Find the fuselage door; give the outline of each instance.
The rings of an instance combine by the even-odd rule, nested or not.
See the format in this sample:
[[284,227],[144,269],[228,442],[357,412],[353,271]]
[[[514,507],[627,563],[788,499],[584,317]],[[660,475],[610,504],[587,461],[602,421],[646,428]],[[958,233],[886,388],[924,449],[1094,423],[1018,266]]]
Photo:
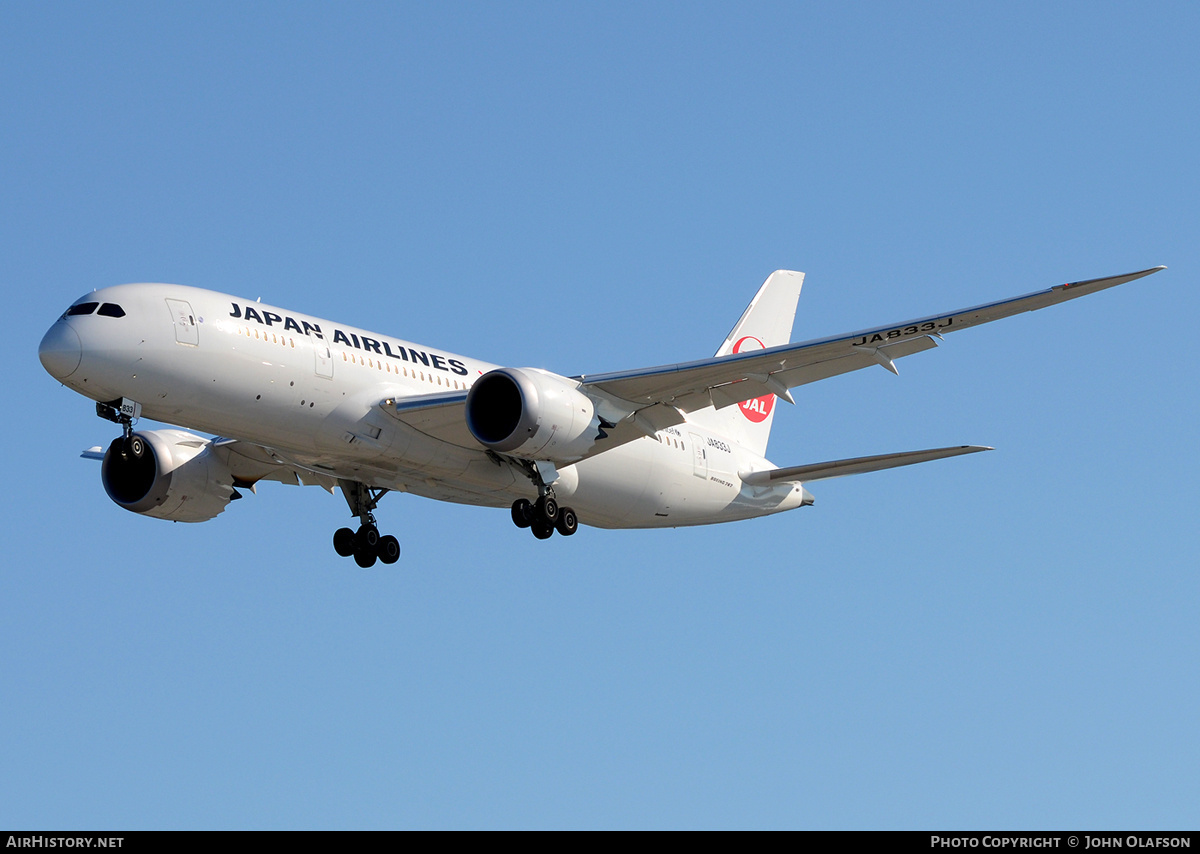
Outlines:
[[198,346],[198,325],[190,304],[186,301],[168,298],[166,302],[171,313],[174,324],[177,343],[193,346]]
[[694,475],[702,479],[707,480],[708,474],[708,467],[706,449],[705,443],[701,436],[691,432],[689,435],[693,450]]
[[333,362],[330,349],[327,342],[321,338],[313,336],[312,339],[315,356],[315,372],[318,377],[332,379],[333,371]]

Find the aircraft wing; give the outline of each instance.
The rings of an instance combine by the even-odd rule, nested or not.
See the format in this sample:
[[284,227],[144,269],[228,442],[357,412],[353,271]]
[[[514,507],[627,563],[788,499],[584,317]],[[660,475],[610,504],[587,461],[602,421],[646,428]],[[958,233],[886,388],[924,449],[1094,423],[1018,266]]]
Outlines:
[[[587,392],[608,395],[620,409],[620,402],[629,402],[635,411],[647,407],[684,413],[712,406],[719,409],[770,393],[792,401],[787,389],[878,364],[896,374],[895,359],[935,347],[944,334],[1056,304],[1135,280],[1166,268],[1161,266],[1127,274],[1064,284],[1014,298],[841,335],[739,354],[659,367],[578,377]],[[664,426],[654,415],[670,418],[668,412],[647,413],[658,428]],[[680,423],[681,417],[667,423]]]
[[[285,459],[271,449],[264,446],[238,440],[217,437],[210,441],[195,437],[193,441],[183,442],[198,447],[208,443],[212,453],[228,467],[234,479],[234,486],[253,490],[256,483],[262,480],[276,481],[288,485],[316,485],[332,493],[339,481],[333,473],[321,472]],[[80,457],[102,462],[105,457],[105,449],[97,445],[84,450]]]
[[[592,456],[663,428],[685,422],[685,414],[712,406],[719,409],[771,393],[793,403],[788,389],[877,364],[897,374],[895,359],[933,348],[945,334],[1033,310],[1040,309],[1138,279],[1166,268],[1160,266],[1122,275],[1068,283],[1009,299],[836,336],[743,353],[650,368],[573,377],[596,403],[598,415],[606,421],[604,434],[587,456]],[[381,401],[385,411],[419,430],[466,448],[480,448],[465,426],[465,390]]]
[[332,493],[339,482],[333,473],[325,473],[301,466],[280,456],[272,449],[259,445],[232,439],[217,438],[212,441],[211,451],[228,466],[235,480],[234,486],[252,489],[259,480],[277,481],[289,485],[316,485]]

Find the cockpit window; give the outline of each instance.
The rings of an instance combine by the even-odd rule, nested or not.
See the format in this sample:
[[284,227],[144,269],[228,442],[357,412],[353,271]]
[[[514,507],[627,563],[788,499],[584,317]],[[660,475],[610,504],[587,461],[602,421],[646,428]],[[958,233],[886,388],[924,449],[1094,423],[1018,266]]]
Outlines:
[[117,318],[125,316],[125,312],[118,304],[106,303],[99,308],[98,315]]
[[96,309],[99,304],[95,302],[86,302],[71,306],[66,312],[66,316],[78,316],[91,314]]

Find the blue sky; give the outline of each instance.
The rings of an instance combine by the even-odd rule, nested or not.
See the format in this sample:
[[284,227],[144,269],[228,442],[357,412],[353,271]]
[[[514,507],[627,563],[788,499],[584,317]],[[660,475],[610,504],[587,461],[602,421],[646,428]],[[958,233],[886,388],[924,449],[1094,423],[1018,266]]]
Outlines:
[[[1197,64],[1200,11],[1189,3],[843,4],[208,4],[41,4],[0,7],[0,246],[10,322],[3,340],[11,409],[1,428],[10,459],[0,580],[0,826],[61,828],[636,827],[1174,828],[1195,826],[1200,795],[1197,466]],[[36,342],[67,304],[91,288],[128,281],[170,281],[231,292],[500,363],[588,373],[710,356],[767,273],[781,267],[807,271],[794,340],[839,333],[1159,263],[1170,271],[1094,297],[951,336],[936,352],[805,387],[777,416],[769,454],[779,465],[974,442],[996,452],[814,485],[814,508],[713,529],[581,533],[540,544],[498,512],[389,495],[378,516],[405,546],[399,565],[365,572],[333,554],[329,536],[348,519],[341,497],[272,484],[201,526],[142,519],[109,503],[82,448],[109,441],[115,429],[40,369]]]

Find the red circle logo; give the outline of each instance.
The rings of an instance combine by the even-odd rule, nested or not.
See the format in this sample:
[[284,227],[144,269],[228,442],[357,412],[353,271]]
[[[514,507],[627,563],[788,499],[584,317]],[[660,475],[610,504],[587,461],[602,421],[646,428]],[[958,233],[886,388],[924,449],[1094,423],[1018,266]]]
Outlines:
[[[775,398],[774,394],[768,394],[763,396],[744,401],[738,404],[743,415],[753,423],[762,423],[771,413]],[[734,354],[751,351],[765,349],[764,344],[758,339],[752,336],[745,336],[738,340],[733,347],[732,351]]]

